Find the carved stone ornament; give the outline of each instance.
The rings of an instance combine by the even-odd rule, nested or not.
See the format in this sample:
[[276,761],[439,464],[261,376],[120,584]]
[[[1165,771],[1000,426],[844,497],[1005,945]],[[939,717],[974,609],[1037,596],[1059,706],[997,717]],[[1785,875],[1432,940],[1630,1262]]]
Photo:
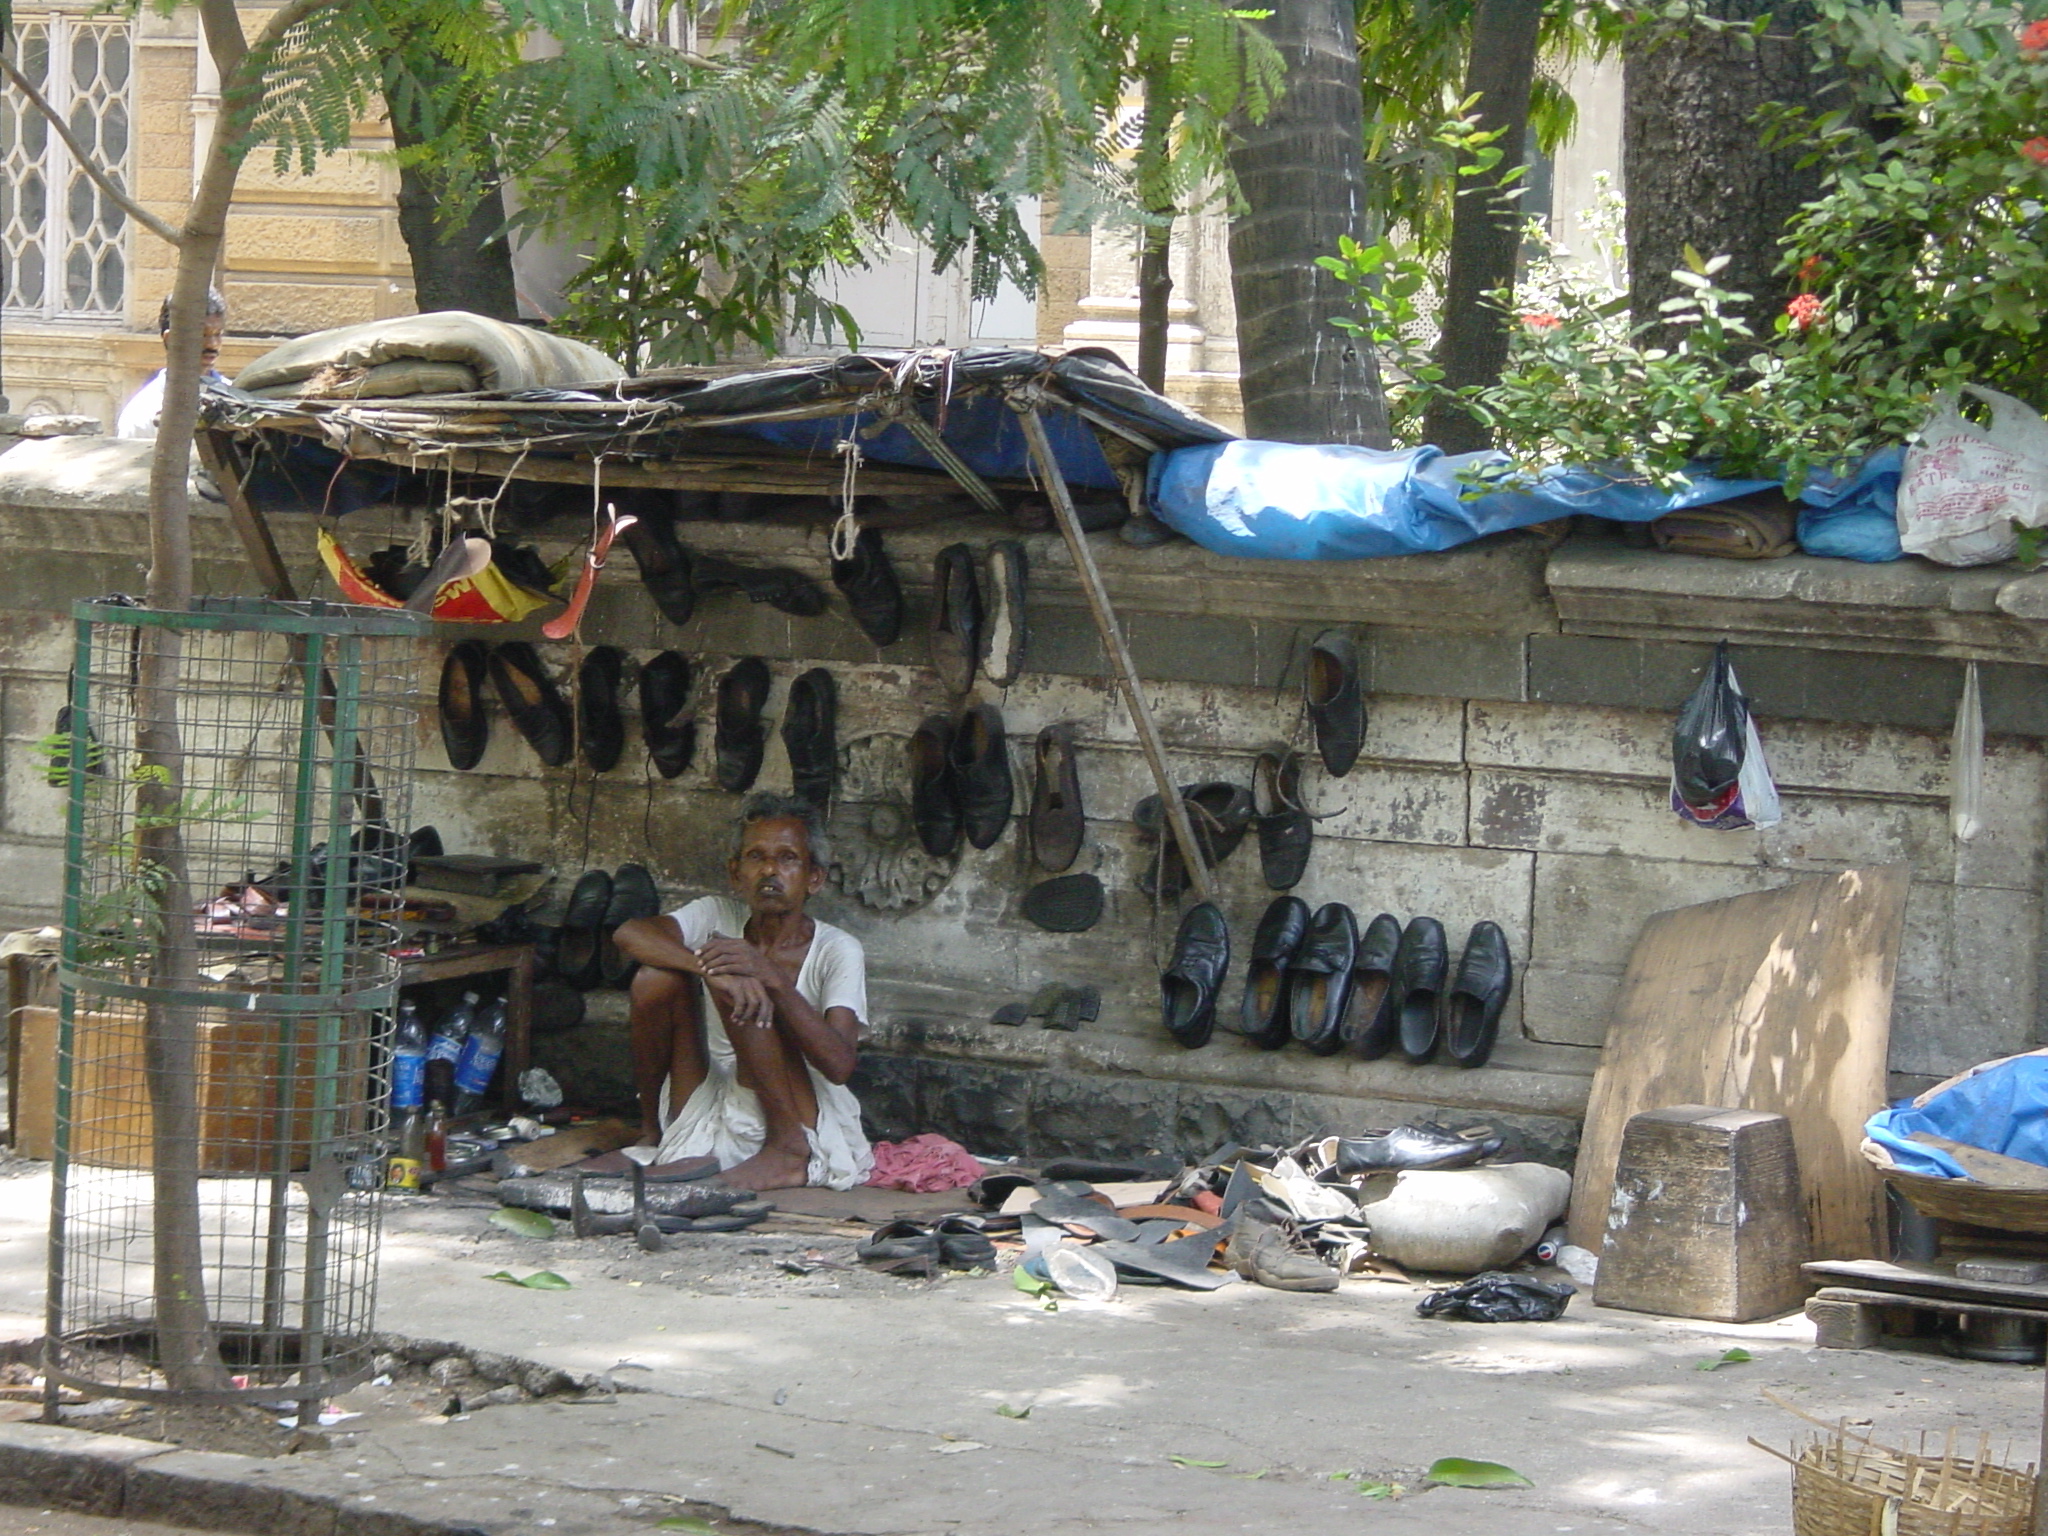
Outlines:
[[923,906],[948,884],[958,863],[957,855],[934,859],[917,839],[911,816],[907,778],[907,735],[879,733],[849,740],[841,747],[837,789],[828,822],[833,858],[829,877],[841,892],[872,911],[904,911]]

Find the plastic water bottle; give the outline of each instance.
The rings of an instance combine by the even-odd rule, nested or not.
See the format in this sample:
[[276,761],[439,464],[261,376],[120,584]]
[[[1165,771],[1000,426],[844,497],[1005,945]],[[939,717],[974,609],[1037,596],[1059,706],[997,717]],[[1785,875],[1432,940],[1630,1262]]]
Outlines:
[[456,1098],[455,1112],[458,1116],[468,1114],[481,1103],[495,1075],[504,1049],[507,1013],[506,1004],[500,999],[488,1005],[478,1014],[465,1039],[455,1073]]
[[424,1102],[424,1075],[429,1043],[428,1031],[413,1001],[401,1001],[391,1049],[391,1106],[395,1120],[407,1111],[421,1107]]
[[459,1061],[480,999],[476,992],[471,991],[464,994],[461,1002],[441,1019],[435,1028],[426,1058],[427,1063],[446,1062],[452,1066]]

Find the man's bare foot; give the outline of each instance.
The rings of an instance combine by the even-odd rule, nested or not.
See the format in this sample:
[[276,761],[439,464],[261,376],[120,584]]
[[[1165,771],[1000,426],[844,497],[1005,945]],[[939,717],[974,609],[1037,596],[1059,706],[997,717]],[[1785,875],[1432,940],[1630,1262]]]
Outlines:
[[730,1187],[751,1190],[757,1193],[778,1189],[806,1187],[808,1180],[808,1150],[800,1152],[767,1146],[735,1167],[723,1171],[716,1177],[719,1183]]

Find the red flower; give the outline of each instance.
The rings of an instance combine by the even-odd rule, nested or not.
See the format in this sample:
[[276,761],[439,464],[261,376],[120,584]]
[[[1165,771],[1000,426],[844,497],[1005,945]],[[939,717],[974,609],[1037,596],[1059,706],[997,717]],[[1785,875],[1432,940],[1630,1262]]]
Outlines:
[[1539,330],[1558,328],[1562,322],[1555,313],[1542,312],[1540,313],[1525,313],[1519,317],[1528,328]]
[[2048,51],[2048,19],[2031,23],[2020,32],[2019,43],[2022,52],[2031,54]]
[[2027,141],[2020,146],[2020,152],[2038,164],[2048,164],[2048,137],[2037,137]]
[[1809,330],[1811,326],[1825,318],[1825,307],[1819,298],[1811,294],[1800,294],[1789,300],[1785,311],[1794,328],[1802,332]]
[[1806,257],[1797,269],[1797,278],[1803,284],[1812,284],[1820,278],[1823,268],[1822,258],[1816,254]]

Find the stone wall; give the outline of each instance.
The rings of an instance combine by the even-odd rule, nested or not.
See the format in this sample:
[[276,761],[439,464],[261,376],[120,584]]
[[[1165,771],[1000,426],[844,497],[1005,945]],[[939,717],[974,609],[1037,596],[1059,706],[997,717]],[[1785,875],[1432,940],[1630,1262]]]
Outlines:
[[[1174,1047],[1156,1025],[1156,971],[1175,923],[1133,887],[1141,852],[1127,817],[1150,783],[1061,545],[1050,535],[1027,538],[1033,573],[1029,670],[999,695],[1021,777],[1033,733],[1056,720],[1076,721],[1091,838],[1081,860],[1111,891],[1106,919],[1087,935],[1039,933],[1016,908],[1034,874],[1016,828],[987,853],[968,852],[928,904],[897,914],[869,911],[835,890],[820,907],[868,945],[875,1018],[859,1086],[878,1132],[943,1129],[986,1151],[1200,1150],[1229,1136],[1267,1140],[1429,1114],[1512,1126],[1542,1156],[1569,1154],[1616,984],[1640,920],[1650,912],[1854,865],[1903,861],[1914,874],[1892,1035],[1896,1086],[1908,1087],[2039,1040],[2045,709],[2025,609],[2029,578],[1791,559],[1752,568],[1521,534],[1440,556],[1349,565],[1232,561],[1180,544],[1142,553],[1099,535],[1099,554],[1179,778],[1249,778],[1252,756],[1270,740],[1308,742],[1298,703],[1302,648],[1322,627],[1357,625],[1370,661],[1371,723],[1361,763],[1341,782],[1309,772],[1310,799],[1325,812],[1302,897],[1443,920],[1455,946],[1482,917],[1504,926],[1521,970],[1494,1063],[1478,1071],[1255,1051],[1229,1035],[1194,1053]],[[923,661],[923,584],[936,548],[958,537],[980,544],[1009,530],[973,522],[889,535],[913,607],[903,642],[877,653],[842,612],[800,621],[734,597],[709,600],[681,631],[658,619],[623,558],[601,585],[584,640],[684,652],[697,664],[706,727],[697,765],[673,785],[644,774],[636,752],[609,775],[542,768],[500,715],[478,770],[448,771],[431,717],[421,723],[419,811],[455,849],[546,858],[564,874],[639,859],[677,899],[717,887],[735,798],[708,787],[708,690],[737,655],[767,657],[778,679],[770,720],[797,671],[824,664],[841,685],[840,739],[867,767],[844,784],[856,800],[887,789],[905,735],[948,701]],[[37,777],[27,749],[51,724],[66,669],[66,598],[141,587],[138,486],[105,473],[69,493],[27,490],[0,465],[0,842],[9,922],[48,921],[58,892],[59,796]],[[1680,825],[1665,806],[1670,719],[1721,633],[1731,634],[1785,800],[1785,822],[1770,832],[1715,833]],[[1959,846],[1947,831],[1947,733],[1965,656],[1982,659],[1989,731],[1985,835]],[[623,999],[594,993],[589,1023],[539,1043],[539,1055],[584,1097],[616,1097],[625,1087]],[[1048,981],[1095,982],[1105,992],[1101,1020],[1072,1034],[988,1024],[992,1010]],[[697,523],[690,543],[824,572],[823,529]],[[1225,905],[1241,947],[1268,900],[1250,841],[1221,871]],[[248,589],[223,518],[201,518],[202,586]],[[278,518],[280,542],[313,591],[308,520]],[[351,516],[341,531],[360,550],[384,541],[375,525]],[[759,784],[786,787],[788,768],[775,739]],[[421,659],[429,700],[443,643]],[[571,646],[543,650],[567,670]]]

